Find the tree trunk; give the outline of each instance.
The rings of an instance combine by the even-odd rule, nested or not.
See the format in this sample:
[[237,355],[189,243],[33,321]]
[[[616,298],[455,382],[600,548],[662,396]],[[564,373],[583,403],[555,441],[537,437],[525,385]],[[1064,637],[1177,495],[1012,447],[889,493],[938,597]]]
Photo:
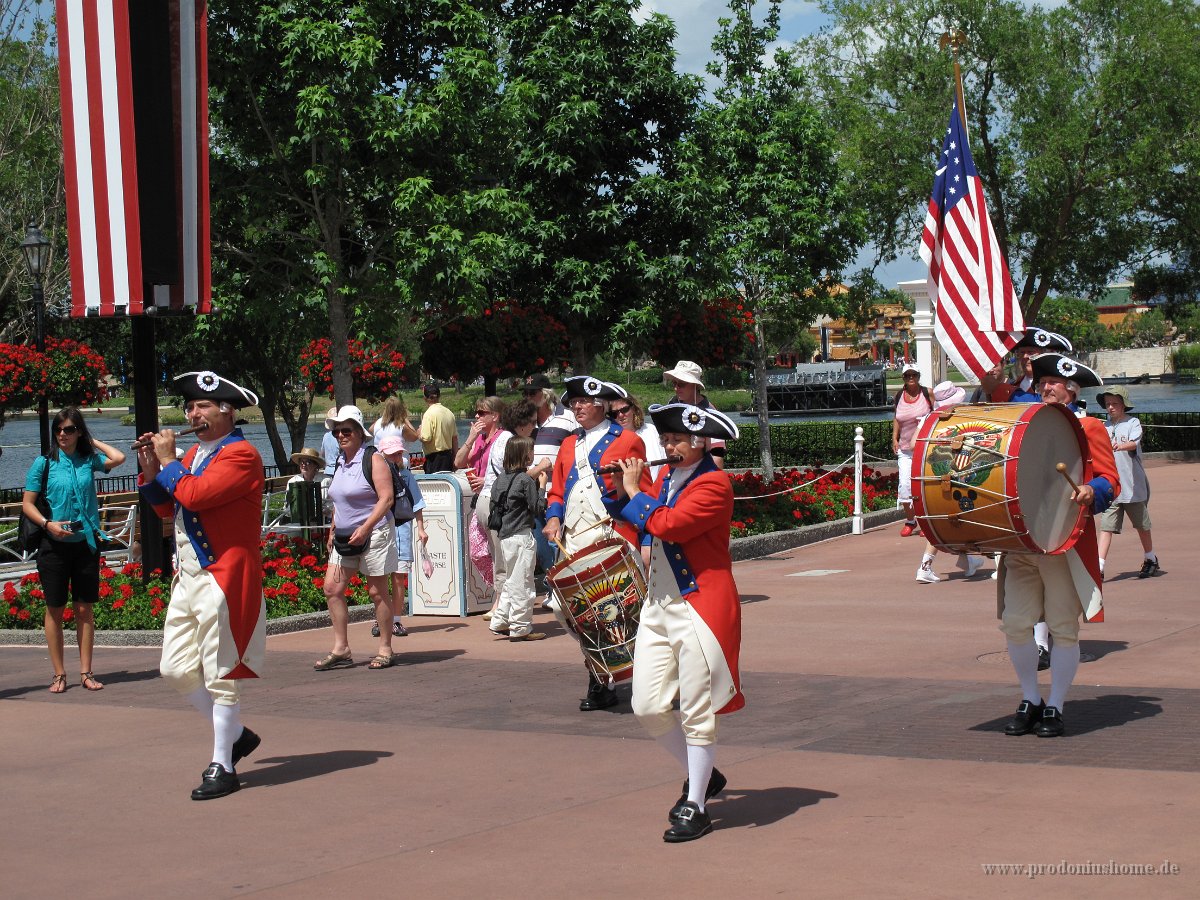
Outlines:
[[485,396],[492,396],[497,394],[497,376],[493,373],[488,373],[484,375],[484,390]]
[[277,392],[273,387],[264,386],[260,395],[259,409],[263,416],[265,430],[270,444],[275,465],[282,468],[290,460],[289,455],[285,453],[279,434],[276,422],[277,402]]
[[754,356],[755,388],[756,404],[760,444],[760,457],[763,477],[768,483],[773,481],[774,474],[767,400],[767,366],[765,338],[761,313],[756,310],[754,328],[755,339]]
[[331,341],[330,354],[333,368],[332,378],[335,404],[338,408],[354,404],[353,379],[348,350],[349,328],[349,317],[344,296],[340,293],[339,286],[336,279],[331,281],[326,290],[329,307],[330,341]]

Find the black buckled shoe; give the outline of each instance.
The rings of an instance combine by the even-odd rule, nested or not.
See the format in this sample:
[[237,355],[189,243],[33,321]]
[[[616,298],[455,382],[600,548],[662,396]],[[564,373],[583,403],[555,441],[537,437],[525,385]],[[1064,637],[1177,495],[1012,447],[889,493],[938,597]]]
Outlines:
[[203,773],[201,785],[191,792],[191,799],[199,801],[223,797],[240,790],[240,785],[236,773],[228,771],[219,763],[213,762]]
[[1065,728],[1060,709],[1050,706],[1046,706],[1036,727],[1036,733],[1038,737],[1058,737],[1064,734]]
[[1039,702],[1036,706],[1028,700],[1022,700],[1017,709],[1016,713],[1010,722],[1005,725],[1004,734],[1012,736],[1025,735],[1035,730],[1042,718],[1043,712],[1046,708],[1043,702]]
[[238,763],[256,750],[261,743],[261,737],[243,725],[243,729],[239,737],[234,743],[232,749],[232,762],[235,768]]
[[580,703],[579,707],[580,711],[592,711],[604,709],[617,705],[618,697],[615,689],[591,680],[589,684],[587,695]]
[[681,807],[674,824],[663,834],[664,842],[673,843],[685,842],[697,839],[711,832],[713,828],[711,820],[705,811],[700,810],[696,804],[686,801]]
[[[713,768],[705,793],[705,801],[711,800],[727,786],[727,779],[718,769]],[[668,815],[668,821],[676,824],[681,809],[688,799],[690,784],[690,778],[683,783],[681,796]]]

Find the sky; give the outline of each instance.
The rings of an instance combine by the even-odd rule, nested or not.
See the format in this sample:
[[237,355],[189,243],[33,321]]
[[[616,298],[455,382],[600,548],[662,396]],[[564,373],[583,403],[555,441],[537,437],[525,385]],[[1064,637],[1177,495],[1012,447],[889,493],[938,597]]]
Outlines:
[[[718,19],[731,16],[727,0],[642,0],[641,11],[646,16],[655,12],[665,14],[675,22],[677,33],[675,47],[678,55],[677,68],[681,71],[704,75],[707,62],[712,58],[711,43],[718,29]],[[817,3],[804,0],[784,0],[781,5],[780,42],[790,43],[814,33],[830,21],[821,11]],[[876,270],[875,275],[886,287],[895,287],[896,282],[927,278],[928,270],[917,257],[917,247],[914,242],[910,259],[900,259]],[[862,253],[846,277],[861,268],[869,267],[873,262],[870,249]],[[758,3],[756,11],[766,10],[766,3]],[[933,185],[932,168],[930,174],[930,190]]]

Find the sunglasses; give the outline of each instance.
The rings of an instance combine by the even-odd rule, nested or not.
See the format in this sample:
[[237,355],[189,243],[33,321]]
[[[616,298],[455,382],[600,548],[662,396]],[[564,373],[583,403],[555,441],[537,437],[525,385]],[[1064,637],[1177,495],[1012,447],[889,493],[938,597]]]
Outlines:
[[344,428],[337,428],[331,429],[331,433],[336,437],[344,437],[351,436],[357,433],[357,429],[349,427]]
[[492,413],[492,411],[487,409],[476,409],[474,413],[476,417]]
[[79,430],[77,426],[73,425],[68,425],[64,426],[57,426],[53,428],[54,433],[56,434],[63,433],[61,434],[71,435],[76,434]]
[[612,407],[611,411],[613,415],[620,416],[628,414],[632,411],[630,406],[626,406],[621,408]]

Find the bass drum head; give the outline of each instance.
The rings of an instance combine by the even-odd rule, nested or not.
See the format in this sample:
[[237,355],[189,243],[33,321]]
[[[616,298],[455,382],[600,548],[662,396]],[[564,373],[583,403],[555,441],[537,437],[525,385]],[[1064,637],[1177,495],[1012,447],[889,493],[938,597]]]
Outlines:
[[1046,553],[1057,553],[1072,540],[1084,510],[1071,501],[1072,488],[1056,469],[1057,463],[1064,463],[1073,481],[1080,483],[1083,474],[1084,464],[1081,448],[1082,429],[1069,409],[1055,404],[1047,404],[1038,407],[1024,430],[1017,455],[1017,494],[1024,523],[1032,541]]

